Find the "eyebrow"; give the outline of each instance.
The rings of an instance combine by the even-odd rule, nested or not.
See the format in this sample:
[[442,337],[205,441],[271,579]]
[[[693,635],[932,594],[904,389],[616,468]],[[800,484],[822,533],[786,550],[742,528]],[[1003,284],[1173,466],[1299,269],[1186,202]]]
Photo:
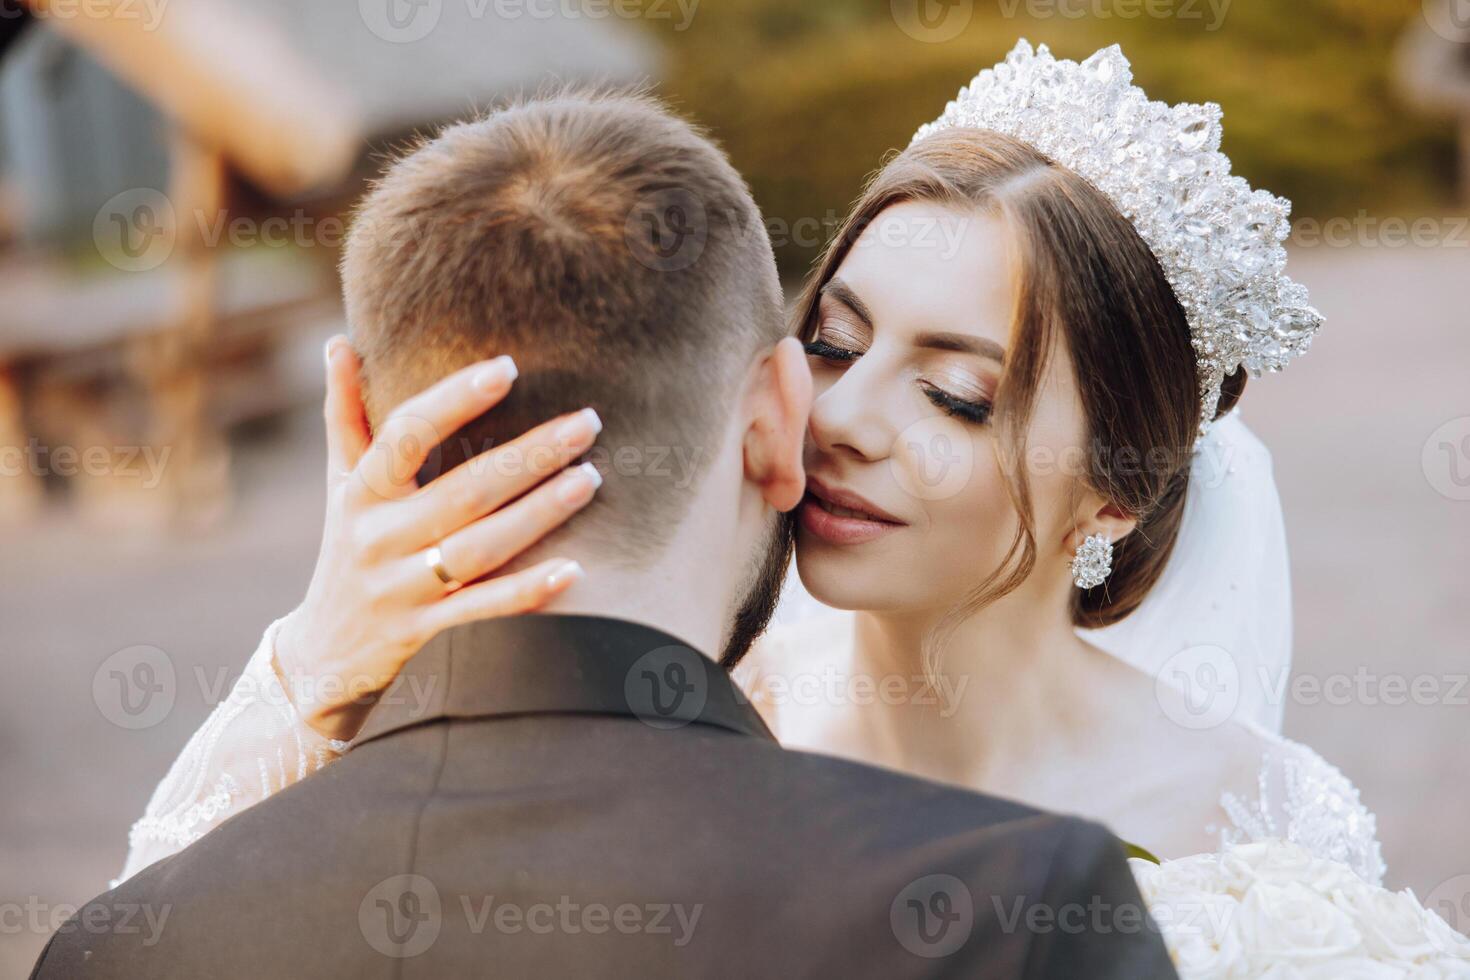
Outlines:
[[947,332],[927,332],[919,335],[915,341],[916,346],[924,348],[973,354],[991,359],[1003,366],[1005,359],[1005,348],[993,340],[966,334]]
[[[963,333],[947,332],[926,332],[916,336],[915,345],[923,348],[972,354],[992,359],[1003,366],[1005,361],[1005,347],[990,339]],[[874,318],[869,308],[849,285],[835,276],[822,287],[821,295],[830,297],[848,307],[871,330],[874,325]]]

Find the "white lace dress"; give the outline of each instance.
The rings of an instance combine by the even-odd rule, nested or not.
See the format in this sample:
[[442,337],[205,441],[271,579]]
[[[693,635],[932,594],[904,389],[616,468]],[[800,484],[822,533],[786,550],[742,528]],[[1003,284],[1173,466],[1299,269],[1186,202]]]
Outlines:
[[[190,844],[220,823],[336,760],[348,744],[324,738],[304,723],[285,695],[273,665],[276,624],[271,625],[232,691],[192,737],[151,798],[145,813],[131,829],[129,854],[120,881]],[[1384,871],[1375,819],[1360,801],[1358,791],[1340,771],[1305,746],[1264,731],[1257,732],[1263,749],[1255,786],[1237,786],[1219,795],[1217,819],[1198,836],[1225,845],[1277,837],[1302,845],[1319,856],[1345,862],[1370,884],[1381,884]],[[781,643],[788,629],[773,631],[763,643]],[[786,740],[781,726],[776,726],[776,734]]]
[[269,627],[226,700],[219,704],[191,738],[150,799],[144,814],[131,828],[126,864],[118,881],[125,880],[147,866],[186,847],[218,824],[325,766],[346,751],[347,743],[325,738],[305,724],[285,694],[274,664],[274,643],[279,621]]

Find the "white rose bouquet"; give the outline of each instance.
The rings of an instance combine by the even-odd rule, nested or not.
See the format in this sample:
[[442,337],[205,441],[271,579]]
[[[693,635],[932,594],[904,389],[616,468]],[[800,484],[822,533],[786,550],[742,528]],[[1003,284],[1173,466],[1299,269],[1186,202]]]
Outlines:
[[1410,889],[1395,893],[1367,883],[1344,864],[1318,858],[1298,845],[1272,840],[1229,847],[1219,854],[1203,854],[1157,864],[1134,857],[1131,863],[1141,891],[1168,945],[1181,980],[1234,980],[1239,977],[1276,980],[1446,980],[1470,977],[1470,942],[1420,903]]

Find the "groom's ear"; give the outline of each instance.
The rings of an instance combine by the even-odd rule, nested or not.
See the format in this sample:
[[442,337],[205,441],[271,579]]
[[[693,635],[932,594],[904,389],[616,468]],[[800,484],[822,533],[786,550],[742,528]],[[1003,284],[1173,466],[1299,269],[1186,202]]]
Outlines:
[[795,338],[788,337],[779,342],[757,366],[749,393],[749,424],[743,438],[743,459],[746,479],[759,487],[766,502],[779,511],[789,511],[799,503],[805,491],[803,456],[804,440],[812,403],[812,379],[803,347]]

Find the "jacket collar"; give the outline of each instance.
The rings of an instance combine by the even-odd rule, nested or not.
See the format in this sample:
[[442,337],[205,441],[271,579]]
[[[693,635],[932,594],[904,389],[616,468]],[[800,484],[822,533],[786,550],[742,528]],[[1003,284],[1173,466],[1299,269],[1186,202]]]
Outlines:
[[690,724],[710,725],[742,734],[775,740],[766,726],[723,668],[680,640],[656,629],[625,620],[581,615],[529,615],[473,622],[447,630],[428,642],[409,662],[372,709],[354,745],[406,728],[444,718],[476,718],[547,713],[620,715],[638,718],[656,729],[675,729]]

